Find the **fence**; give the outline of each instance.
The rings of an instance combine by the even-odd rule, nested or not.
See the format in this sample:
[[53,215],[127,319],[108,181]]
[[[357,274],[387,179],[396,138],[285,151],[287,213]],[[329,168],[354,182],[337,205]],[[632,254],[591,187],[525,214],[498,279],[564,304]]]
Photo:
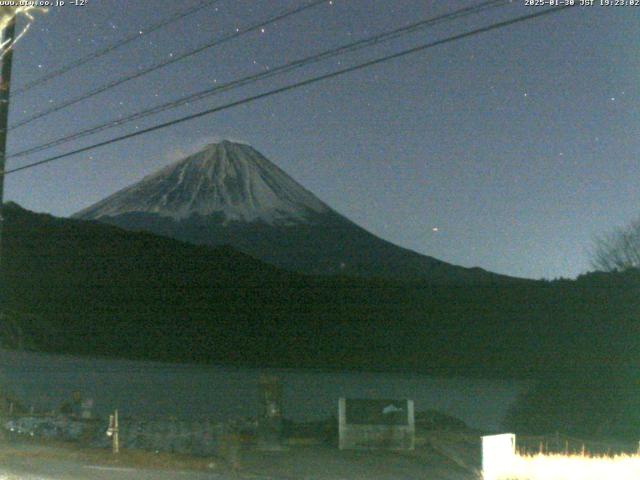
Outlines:
[[584,440],[558,434],[552,436],[524,437],[516,443],[516,436],[512,434],[486,436],[482,438],[483,454],[483,480],[546,480],[552,478],[556,480],[628,480],[640,478],[640,453],[636,444],[609,443]]
[[517,449],[518,453],[528,455],[539,453],[560,454],[569,455],[573,454],[600,455],[628,455],[638,453],[639,444],[637,443],[614,441],[615,440],[605,441],[588,440],[562,434],[558,432],[550,435],[536,436],[518,436]]
[[[119,440],[120,448],[175,453],[186,453],[201,456],[208,456],[217,454],[226,429],[222,424],[209,421],[191,422],[169,419],[147,421],[143,420],[125,418],[120,420],[119,427]],[[91,445],[96,447],[109,448],[112,440],[105,434],[105,428],[101,428],[93,438]]]
[[[175,419],[155,419],[149,420],[130,418],[121,418],[119,424],[119,443],[121,448],[145,450],[158,452],[181,453],[199,456],[209,456],[218,455],[227,444],[229,436],[238,436],[253,429],[252,422],[236,422],[224,424],[210,420],[186,421]],[[63,416],[23,416],[13,418],[5,422],[4,428],[11,436],[27,438],[55,439],[76,442],[89,446],[100,448],[110,448],[112,439],[106,435],[108,424],[103,420],[78,420]]]

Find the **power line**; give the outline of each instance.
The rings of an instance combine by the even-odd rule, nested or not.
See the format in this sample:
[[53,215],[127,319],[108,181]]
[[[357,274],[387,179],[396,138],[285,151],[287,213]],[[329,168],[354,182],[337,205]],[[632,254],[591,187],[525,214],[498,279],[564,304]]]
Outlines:
[[63,159],[79,153],[83,153],[101,147],[182,123],[265,98],[313,84],[366,68],[455,41],[498,29],[547,15],[560,12],[575,6],[575,4],[549,8],[532,14],[525,15],[508,20],[500,22],[418,46],[339,70],[281,87],[249,97],[160,124],[138,131],[130,133],[55,156],[1,172],[0,174],[5,175],[18,172]]
[[126,124],[156,114],[233,89],[253,83],[325,60],[341,54],[349,53],[400,37],[437,24],[456,19],[510,3],[509,0],[489,0],[473,6],[461,9],[445,14],[419,21],[404,27],[381,33],[329,50],[273,68],[268,71],[254,74],[192,94],[180,98],[133,114],[124,118],[109,121],[87,129],[14,153],[6,158],[17,158],[45,150],[90,135]]
[[69,63],[21,87],[16,89],[12,96],[16,96],[73,70],[89,62],[101,57],[134,41],[140,38],[144,35],[150,34],[184,18],[220,2],[220,0],[205,0],[196,5],[175,13],[170,18],[163,20],[119,41]]
[[269,25],[284,19],[315,7],[321,4],[327,3],[327,0],[313,0],[311,3],[290,9],[270,18],[251,25],[242,29],[238,28],[232,33],[221,37],[209,43],[200,46],[185,53],[170,58],[164,61],[125,77],[115,80],[84,94],[51,107],[45,110],[24,119],[10,126],[9,130],[18,128],[58,111],[81,102],[129,81],[136,79],[172,64],[190,57],[209,49],[241,36],[261,29]]

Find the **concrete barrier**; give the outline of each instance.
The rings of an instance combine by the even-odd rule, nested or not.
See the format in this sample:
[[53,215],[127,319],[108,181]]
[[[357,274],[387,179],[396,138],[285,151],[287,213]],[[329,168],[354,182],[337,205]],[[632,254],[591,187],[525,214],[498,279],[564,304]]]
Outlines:
[[483,480],[498,480],[505,477],[502,476],[511,471],[512,466],[516,456],[516,439],[514,434],[504,434],[485,436],[482,437],[482,462]]

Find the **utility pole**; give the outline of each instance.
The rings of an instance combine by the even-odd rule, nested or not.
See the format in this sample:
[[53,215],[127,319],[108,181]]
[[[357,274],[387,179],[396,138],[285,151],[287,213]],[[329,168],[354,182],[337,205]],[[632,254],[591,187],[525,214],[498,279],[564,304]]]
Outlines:
[[[9,23],[2,33],[2,45],[7,45],[8,49],[1,58],[0,77],[0,323],[7,321],[6,314],[5,277],[2,266],[2,235],[4,220],[3,216],[4,212],[3,207],[6,151],[8,128],[9,98],[10,94],[10,83],[12,63],[13,51],[12,45],[15,38],[16,17],[15,14]],[[0,417],[3,421],[5,412],[0,412]],[[4,440],[4,431],[0,436],[0,440]],[[4,392],[0,392],[0,395],[4,396]]]
[[14,15],[12,19],[5,29],[2,34],[2,44],[8,47],[1,59],[0,80],[0,317],[5,313],[5,277],[2,273],[3,258],[2,251],[2,239],[4,227],[4,186],[6,162],[6,152],[8,128],[9,103],[10,95],[10,85],[13,54],[13,43],[15,38],[16,16]]

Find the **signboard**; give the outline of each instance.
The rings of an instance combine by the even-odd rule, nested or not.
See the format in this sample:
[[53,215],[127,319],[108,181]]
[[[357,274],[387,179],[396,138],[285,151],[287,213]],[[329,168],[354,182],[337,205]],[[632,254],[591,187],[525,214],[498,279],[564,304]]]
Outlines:
[[412,400],[402,399],[353,399],[339,398],[339,443],[340,449],[374,449],[413,450],[415,443],[414,405]]

